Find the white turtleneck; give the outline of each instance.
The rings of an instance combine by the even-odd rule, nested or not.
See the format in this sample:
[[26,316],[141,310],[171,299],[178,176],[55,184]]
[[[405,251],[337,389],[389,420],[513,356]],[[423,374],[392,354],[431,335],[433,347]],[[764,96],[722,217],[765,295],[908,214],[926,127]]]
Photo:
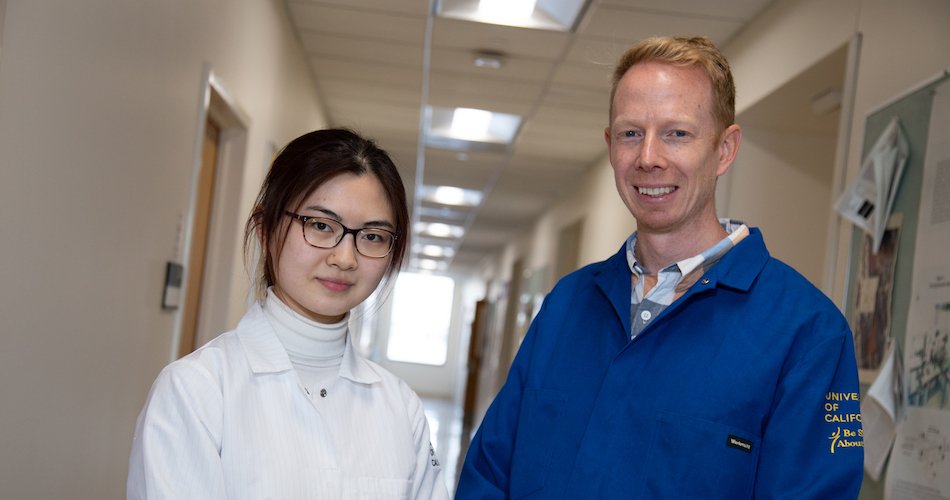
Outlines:
[[313,394],[316,384],[338,375],[346,343],[348,313],[340,322],[332,324],[322,324],[306,318],[293,310],[279,299],[271,287],[268,288],[263,310],[265,316],[274,329],[279,340],[286,350],[293,366],[305,387]]

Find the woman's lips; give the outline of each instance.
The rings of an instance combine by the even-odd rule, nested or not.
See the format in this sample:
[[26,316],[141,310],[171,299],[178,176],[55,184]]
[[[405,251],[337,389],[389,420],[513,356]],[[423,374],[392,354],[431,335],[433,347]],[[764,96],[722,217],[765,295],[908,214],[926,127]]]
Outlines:
[[325,287],[331,291],[336,292],[342,292],[348,290],[353,284],[345,280],[336,279],[328,278],[318,278],[318,281]]

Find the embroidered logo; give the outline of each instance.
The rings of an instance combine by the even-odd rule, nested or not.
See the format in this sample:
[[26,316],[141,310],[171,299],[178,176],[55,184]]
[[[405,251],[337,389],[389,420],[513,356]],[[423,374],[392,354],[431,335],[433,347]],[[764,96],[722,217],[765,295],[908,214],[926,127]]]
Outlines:
[[750,453],[752,452],[753,441],[749,440],[733,435],[729,435],[727,441],[727,445],[734,448]]

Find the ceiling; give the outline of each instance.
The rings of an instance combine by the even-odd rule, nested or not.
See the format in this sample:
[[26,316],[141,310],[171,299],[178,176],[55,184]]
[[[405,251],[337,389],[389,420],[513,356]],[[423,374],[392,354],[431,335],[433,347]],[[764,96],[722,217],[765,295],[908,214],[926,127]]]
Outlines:
[[[654,35],[706,36],[721,47],[774,0],[744,0],[659,2],[646,0],[590,0],[572,33],[502,26],[430,16],[429,0],[285,0],[332,126],[346,126],[376,140],[393,156],[407,186],[411,207],[417,185],[444,185],[483,191],[482,204],[465,209],[444,207],[420,201],[414,209],[414,220],[451,223],[466,228],[460,240],[414,236],[413,244],[435,243],[450,247],[455,254],[438,260],[443,271],[461,274],[471,273],[486,259],[524,231],[550,205],[568,192],[588,169],[606,156],[603,132],[608,120],[608,77],[619,54],[639,40]],[[514,142],[502,151],[465,153],[419,146],[424,105],[474,108],[519,115],[525,120]],[[486,50],[505,54],[505,62],[498,70],[474,65],[474,53]]]

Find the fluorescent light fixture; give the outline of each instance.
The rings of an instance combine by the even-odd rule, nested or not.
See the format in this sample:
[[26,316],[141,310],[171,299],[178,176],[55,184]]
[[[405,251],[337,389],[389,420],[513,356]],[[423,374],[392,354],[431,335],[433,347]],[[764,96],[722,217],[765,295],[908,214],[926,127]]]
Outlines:
[[415,230],[421,234],[441,238],[461,238],[464,234],[465,231],[463,227],[441,223],[433,223],[419,222],[414,225]]
[[451,133],[455,138],[467,140],[479,141],[483,141],[488,138],[488,133],[492,118],[492,114],[490,111],[468,108],[456,108],[453,113],[453,117],[450,128]]
[[448,266],[445,262],[437,261],[429,259],[410,259],[410,266],[413,267],[428,271],[442,271],[446,270]]
[[506,24],[524,22],[530,19],[535,9],[536,0],[480,0],[478,7],[479,14],[499,24]]
[[447,108],[429,106],[427,110],[428,123],[426,137],[426,145],[434,148],[465,151],[503,152],[509,143],[513,141],[522,123],[522,117],[515,115],[470,108]]
[[459,206],[478,206],[481,202],[483,197],[483,193],[478,191],[449,186],[427,186],[422,186],[422,196],[424,201],[446,205]]
[[433,258],[452,258],[456,252],[450,247],[432,244],[426,244],[424,245],[413,245],[413,251],[422,256]]
[[419,207],[419,213],[421,217],[432,219],[455,220],[467,220],[469,213],[458,210],[454,210],[446,206],[441,206],[435,207],[423,205],[424,206]]
[[573,31],[590,0],[442,0],[437,3],[437,16],[493,24],[558,31]]

